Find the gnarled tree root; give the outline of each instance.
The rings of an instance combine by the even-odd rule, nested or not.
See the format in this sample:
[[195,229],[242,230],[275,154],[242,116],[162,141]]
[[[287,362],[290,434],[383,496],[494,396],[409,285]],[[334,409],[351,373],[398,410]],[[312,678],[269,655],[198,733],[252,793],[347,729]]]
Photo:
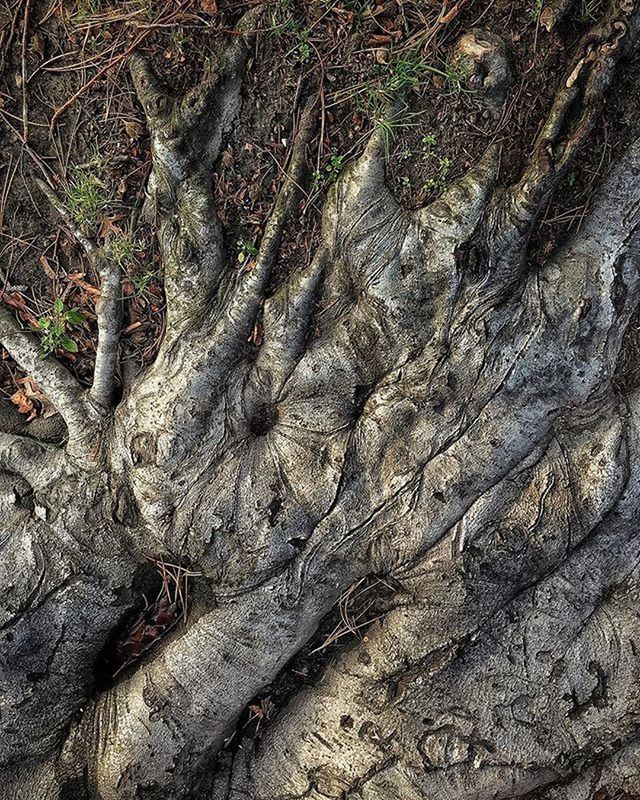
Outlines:
[[[299,117],[285,177],[251,272],[228,267],[209,174],[240,103],[242,73],[260,11],[253,11],[193,92],[176,99],[140,59],[131,68],[152,135],[153,159],[150,199],[157,217],[169,308],[167,333],[156,362],[129,385],[115,408],[112,388],[117,366],[117,277],[107,254],[88,247],[103,277],[99,361],[92,391],[83,391],[56,360],[41,361],[31,339],[5,311],[0,314],[0,340],[50,395],[70,430],[67,446],[53,449],[12,431],[0,436],[0,511],[3,523],[2,713],[0,717],[0,769],[8,798],[216,798],[488,798],[520,796],[547,787],[548,798],[573,797],[594,774],[619,776],[625,790],[637,790],[637,772],[624,772],[635,757],[640,710],[637,686],[638,476],[638,397],[618,395],[611,382],[626,326],[640,299],[640,141],[633,145],[608,177],[581,231],[534,272],[525,271],[525,252],[533,225],[591,129],[616,63],[637,41],[638,13],[620,1],[580,45],[520,182],[498,189],[496,148],[430,206],[410,213],[399,206],[385,183],[384,143],[380,129],[329,193],[318,252],[310,265],[267,296],[283,231],[296,212],[305,180],[305,149],[315,127],[312,103]],[[343,652],[321,682],[286,705],[258,745],[215,760],[247,702],[278,674],[349,585],[371,574],[389,574],[399,587],[392,609],[364,641]],[[131,598],[139,565],[150,551],[181,559],[203,576],[190,619],[98,694],[90,670]],[[503,102],[510,68],[494,38],[477,31],[460,48],[483,73],[488,103]],[[256,357],[245,347],[258,315],[263,315],[264,340]]]

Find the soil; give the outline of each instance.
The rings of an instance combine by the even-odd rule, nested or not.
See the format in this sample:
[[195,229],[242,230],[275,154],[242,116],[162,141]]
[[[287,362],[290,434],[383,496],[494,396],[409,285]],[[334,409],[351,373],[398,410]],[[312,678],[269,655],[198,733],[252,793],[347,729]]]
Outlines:
[[[518,178],[576,43],[605,7],[599,0],[578,0],[568,18],[550,35],[538,22],[540,7],[532,2],[448,0],[445,8],[434,0],[273,0],[268,7],[246,76],[243,108],[212,176],[227,240],[230,269],[243,268],[254,254],[285,169],[293,131],[306,96],[319,95],[321,129],[308,151],[309,187],[297,220],[287,233],[274,283],[311,261],[319,228],[324,197],[339,173],[361,150],[391,87],[405,86],[411,106],[390,138],[388,176],[399,202],[412,209],[433,201],[449,182],[476,164],[490,142],[502,144],[501,181],[505,186]],[[152,59],[161,75],[179,92],[196,81],[221,31],[233,31],[238,19],[253,3],[230,0],[134,0],[110,3],[106,0],[0,0],[0,136],[3,155],[0,179],[0,299],[43,339],[43,320],[62,325],[63,337],[44,343],[86,384],[90,382],[95,351],[95,307],[98,279],[35,185],[33,177],[46,175],[92,237],[112,244],[122,262],[125,305],[123,370],[134,372],[152,361],[165,329],[162,268],[152,229],[139,219],[150,162],[148,133],[128,75],[126,54],[134,47]],[[549,206],[529,251],[534,266],[581,224],[597,184],[627,144],[638,135],[635,98],[640,97],[640,63],[623,63],[591,141]],[[249,705],[235,738],[260,734],[285,698],[300,686],[316,681],[337,648],[365,633],[390,596],[391,590],[374,578],[347,614],[339,605],[315,638],[272,685]],[[452,43],[470,27],[483,27],[502,37],[509,50],[515,81],[501,119],[490,118],[451,60]],[[27,418],[52,413],[50,406],[5,352],[0,363],[0,402],[11,403]],[[640,385],[640,320],[631,323],[618,371],[618,384],[627,389]],[[83,316],[73,323],[64,316],[70,309]],[[251,345],[261,344],[258,329]]]

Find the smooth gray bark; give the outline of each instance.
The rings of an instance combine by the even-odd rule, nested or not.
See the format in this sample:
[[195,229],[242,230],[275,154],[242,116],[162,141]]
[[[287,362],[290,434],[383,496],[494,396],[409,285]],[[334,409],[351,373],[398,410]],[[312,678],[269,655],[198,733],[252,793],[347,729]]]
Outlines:
[[[312,263],[265,300],[284,228],[297,206],[314,119],[313,103],[297,119],[291,161],[253,270],[243,273],[228,265],[209,175],[238,109],[250,33],[228,43],[194,91],[176,99],[142,60],[131,66],[153,139],[153,172],[148,192],[158,221],[169,313],[166,335],[155,363],[128,386],[115,409],[112,399],[118,328],[117,277],[105,253],[84,242],[103,279],[98,362],[93,388],[84,392],[59,362],[40,359],[35,344],[8,312],[0,311],[0,341],[47,392],[69,428],[65,447],[48,446],[17,430],[0,435],[1,598],[0,796],[16,800],[184,798],[279,800],[299,798],[508,798],[540,790],[540,797],[576,799],[603,784],[631,794],[640,792],[639,756],[640,408],[638,394],[621,395],[611,383],[627,324],[640,299],[640,140],[632,145],[605,181],[581,230],[537,270],[526,270],[526,247],[538,216],[590,132],[619,58],[632,53],[639,34],[636,6],[620,0],[579,46],[520,182],[497,187],[498,152],[494,149],[431,205],[411,213],[400,207],[385,184],[383,131],[375,130],[362,156],[339,179],[326,202],[320,246]],[[299,694],[278,715],[258,744],[216,758],[243,708],[296,654],[346,589],[370,575],[387,575],[398,588],[391,611],[361,641],[343,650],[318,685]],[[133,603],[136,574],[148,553],[177,557],[200,573],[198,599],[188,620],[106,690],[95,691],[94,665],[121,616]],[[504,100],[511,71],[499,40],[476,29],[462,38],[456,55],[469,61],[470,78],[494,111]],[[249,358],[245,344],[260,313],[266,335],[256,358]],[[242,22],[250,32],[259,10]]]

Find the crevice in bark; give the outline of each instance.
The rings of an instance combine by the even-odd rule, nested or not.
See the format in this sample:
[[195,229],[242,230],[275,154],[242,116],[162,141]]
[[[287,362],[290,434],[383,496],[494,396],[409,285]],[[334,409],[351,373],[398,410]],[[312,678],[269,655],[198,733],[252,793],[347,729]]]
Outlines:
[[130,669],[139,668],[143,663],[143,658],[136,660],[123,669],[124,662],[121,647],[126,640],[133,624],[148,607],[150,602],[162,592],[162,577],[150,562],[143,562],[137,568],[133,575],[130,586],[122,591],[120,600],[124,608],[109,635],[95,662],[94,669],[96,694],[111,688],[120,679],[125,679]]
[[277,405],[269,403],[261,403],[254,411],[251,417],[250,424],[250,431],[256,436],[264,436],[269,433],[278,422],[278,410]]
[[[234,754],[248,739],[259,741],[262,734],[295,697],[303,690],[312,690],[328,666],[356,642],[366,640],[368,629],[395,606],[399,585],[390,578],[371,575],[360,581],[340,598],[339,602],[322,619],[315,632],[306,643],[289,661],[273,680],[260,691],[248,704],[240,716],[235,730],[224,749]],[[344,725],[348,728],[349,722],[345,718]]]

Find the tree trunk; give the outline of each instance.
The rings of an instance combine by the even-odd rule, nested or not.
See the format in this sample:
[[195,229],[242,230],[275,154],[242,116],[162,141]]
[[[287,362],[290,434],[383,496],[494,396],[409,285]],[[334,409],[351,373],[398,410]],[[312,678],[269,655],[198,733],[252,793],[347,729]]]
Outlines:
[[[152,136],[153,170],[146,210],[156,216],[168,307],[167,332],[155,362],[113,399],[118,353],[120,275],[108,252],[75,231],[102,278],[94,385],[86,392],[55,358],[41,359],[37,346],[7,309],[0,310],[0,342],[43,388],[67,424],[63,446],[46,444],[24,431],[0,434],[0,512],[2,521],[1,796],[13,800],[197,798],[210,800],[547,798],[549,800],[640,795],[640,397],[622,393],[612,381],[629,320],[640,299],[640,139],[610,172],[579,232],[534,269],[526,260],[528,240],[594,124],[620,58],[631,55],[640,35],[637,4],[616,0],[579,45],[519,181],[505,188],[496,183],[500,153],[494,145],[468,174],[417,212],[401,208],[385,183],[385,153],[393,124],[407,112],[401,97],[391,99],[363,154],[339,176],[325,207],[320,242],[310,266],[297,272],[267,297],[285,228],[306,184],[305,152],[318,116],[313,97],[297,122],[287,174],[251,270],[231,269],[215,208],[210,177],[225,136],[237,118],[246,59],[260,10],[245,15],[237,35],[210,64],[204,79],[183,97],[175,97],[141,58],[133,58],[132,73]],[[314,684],[292,695],[255,744],[235,733],[241,713],[264,688],[282,674],[346,591],[377,575],[392,591],[386,612],[363,637],[342,648]],[[499,116],[513,75],[504,46],[495,35],[474,28],[457,43],[469,80]],[[169,632],[139,657],[122,659],[99,674],[154,571],[144,555],[153,554],[165,577],[163,598],[143,624],[149,644],[160,630]],[[255,320],[262,320],[264,338],[256,355],[247,351]],[[567,3],[550,3],[542,24],[551,25]],[[74,225],[61,201],[44,188],[68,225]],[[139,656],[147,639],[128,643]]]

